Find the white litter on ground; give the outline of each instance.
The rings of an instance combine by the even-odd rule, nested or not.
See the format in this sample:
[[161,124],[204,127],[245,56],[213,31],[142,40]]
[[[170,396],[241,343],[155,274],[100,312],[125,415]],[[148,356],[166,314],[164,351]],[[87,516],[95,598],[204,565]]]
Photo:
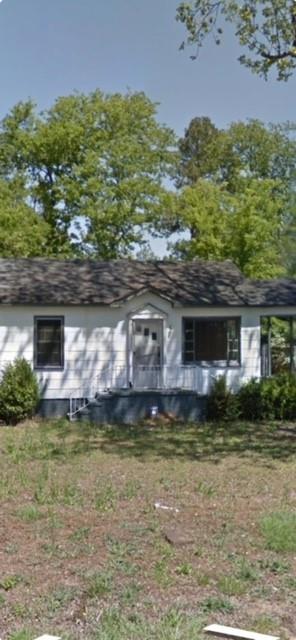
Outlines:
[[278,636],[267,635],[251,631],[241,630],[243,629],[229,627],[217,624],[213,624],[208,626],[203,629],[206,633],[222,637],[229,638],[240,640],[281,640]]

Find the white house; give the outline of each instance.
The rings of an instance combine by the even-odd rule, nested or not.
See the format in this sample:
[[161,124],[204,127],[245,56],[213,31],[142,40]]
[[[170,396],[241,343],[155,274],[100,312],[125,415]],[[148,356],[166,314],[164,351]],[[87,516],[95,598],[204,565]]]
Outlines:
[[235,389],[252,377],[260,377],[263,369],[270,372],[270,344],[268,340],[262,363],[261,332],[262,318],[275,316],[289,319],[289,367],[295,368],[295,355],[293,331],[296,314],[296,280],[253,281],[244,278],[238,269],[230,262],[219,263],[198,261],[184,263],[127,261],[99,262],[84,260],[61,261],[48,259],[2,259],[0,265],[0,368],[18,357],[25,357],[36,371],[42,390],[42,405],[45,413],[74,413],[95,398],[102,398],[109,394],[129,395],[142,394],[141,403],[155,401],[155,394],[177,396],[188,392],[191,398],[206,395],[214,378],[225,373],[230,388]]

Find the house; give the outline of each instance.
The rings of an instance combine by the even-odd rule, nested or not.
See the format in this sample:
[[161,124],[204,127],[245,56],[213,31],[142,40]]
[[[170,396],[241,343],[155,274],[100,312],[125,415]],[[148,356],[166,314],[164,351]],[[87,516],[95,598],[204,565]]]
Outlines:
[[234,390],[251,378],[271,373],[272,351],[271,318],[281,318],[287,327],[288,340],[286,358],[290,369],[295,368],[294,328],[296,313],[296,281],[289,279],[266,281],[247,280],[231,262],[207,262],[199,260],[187,263],[126,261],[97,262],[89,260],[15,259],[1,259],[0,265],[0,369],[17,357],[25,357],[33,366],[38,376],[42,392],[41,412],[45,415],[79,414],[88,408],[98,420],[128,420],[146,415],[151,411],[172,411],[187,418],[199,418],[203,400],[217,376],[225,374],[229,387]]

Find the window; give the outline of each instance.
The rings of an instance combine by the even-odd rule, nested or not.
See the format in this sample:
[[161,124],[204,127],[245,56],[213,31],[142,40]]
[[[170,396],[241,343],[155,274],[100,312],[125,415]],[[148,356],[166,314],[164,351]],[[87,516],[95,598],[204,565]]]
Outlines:
[[64,364],[64,317],[35,317],[34,332],[34,366],[37,368],[63,368]]
[[184,364],[208,362],[215,362],[225,365],[235,365],[240,363],[240,318],[184,318],[183,323],[183,360]]

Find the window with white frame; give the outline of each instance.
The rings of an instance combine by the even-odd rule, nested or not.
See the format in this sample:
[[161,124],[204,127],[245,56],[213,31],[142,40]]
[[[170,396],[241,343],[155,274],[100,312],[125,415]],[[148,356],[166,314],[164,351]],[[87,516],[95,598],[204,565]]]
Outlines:
[[34,318],[34,364],[35,368],[44,368],[61,369],[64,365],[64,318],[61,316],[39,316]]
[[239,365],[240,361],[240,327],[241,323],[239,317],[225,318],[220,317],[206,318],[196,318],[188,317],[183,319],[183,364],[204,363],[216,363],[223,366]]

